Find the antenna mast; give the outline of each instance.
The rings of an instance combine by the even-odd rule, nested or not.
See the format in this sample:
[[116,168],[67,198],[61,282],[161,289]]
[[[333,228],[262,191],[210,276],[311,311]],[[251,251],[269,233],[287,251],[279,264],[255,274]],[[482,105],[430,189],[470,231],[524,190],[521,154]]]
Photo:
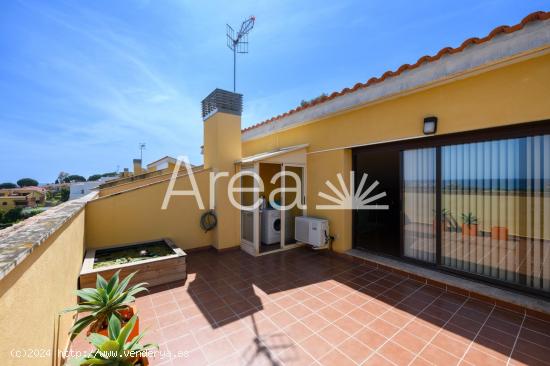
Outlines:
[[144,142],[140,142],[138,146],[139,146],[140,152],[140,160],[142,160],[143,152],[143,151],[146,147],[146,143]]
[[233,59],[234,63],[233,74],[233,91],[236,92],[236,57],[237,53],[243,54],[248,53],[248,34],[254,26],[255,20],[255,16],[250,16],[247,20],[243,21],[240,28],[238,32],[235,33],[234,29],[228,24],[226,24],[226,28],[227,44],[228,48],[233,51]]

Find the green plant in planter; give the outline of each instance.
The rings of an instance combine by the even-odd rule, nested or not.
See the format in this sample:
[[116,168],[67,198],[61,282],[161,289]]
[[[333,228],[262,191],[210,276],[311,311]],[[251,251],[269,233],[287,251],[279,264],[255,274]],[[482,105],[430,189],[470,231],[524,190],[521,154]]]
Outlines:
[[62,312],[91,313],[77,320],[69,332],[71,340],[72,340],[89,325],[91,332],[96,332],[106,325],[109,320],[113,315],[122,321],[123,320],[120,311],[125,310],[135,299],[134,295],[147,290],[144,286],[148,283],[141,283],[128,287],[129,282],[137,272],[133,272],[121,281],[119,281],[119,275],[120,271],[117,271],[108,282],[101,275],[97,274],[96,288],[84,288],[75,292],[84,301],[76,306],[71,308],[66,309]]
[[75,360],[75,364],[80,366],[91,365],[124,366],[136,366],[138,365],[145,366],[146,362],[143,359],[150,350],[158,349],[158,345],[154,344],[148,344],[142,345],[138,342],[144,337],[144,333],[139,334],[131,342],[126,342],[136,323],[137,315],[133,316],[124,327],[121,327],[121,321],[113,314],[110,318],[108,324],[108,337],[94,332],[86,339],[97,349],[90,354]]
[[478,220],[478,219],[475,215],[470,212],[466,214],[464,213],[461,214],[461,215],[463,223],[469,225],[473,225],[477,224]]

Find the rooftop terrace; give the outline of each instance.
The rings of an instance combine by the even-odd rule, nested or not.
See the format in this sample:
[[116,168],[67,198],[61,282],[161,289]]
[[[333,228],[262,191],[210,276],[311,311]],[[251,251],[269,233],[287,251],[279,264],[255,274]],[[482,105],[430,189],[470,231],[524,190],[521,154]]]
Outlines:
[[[152,289],[151,293],[137,300],[143,330],[148,328],[147,340],[157,342],[164,353],[151,360],[151,365],[436,365],[547,364],[550,350],[550,323],[518,313],[475,299],[446,291],[380,268],[305,249],[291,251],[255,258],[241,251],[233,251],[220,254],[211,250],[189,254],[188,279],[186,283],[177,283]],[[87,345],[77,338],[72,349],[85,349]]]

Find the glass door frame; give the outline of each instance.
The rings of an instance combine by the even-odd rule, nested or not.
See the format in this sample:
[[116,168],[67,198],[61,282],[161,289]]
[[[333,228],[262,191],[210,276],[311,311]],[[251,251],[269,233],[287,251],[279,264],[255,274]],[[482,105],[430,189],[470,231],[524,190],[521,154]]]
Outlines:
[[[441,197],[442,189],[442,171],[441,150],[442,146],[461,144],[527,137],[550,134],[550,119],[505,126],[486,128],[477,130],[440,135],[417,137],[405,140],[354,147],[352,151],[352,169],[355,169],[356,152],[373,149],[395,149],[400,151],[400,215],[400,255],[397,259],[407,262],[472,279],[505,288],[510,288],[521,292],[534,294],[546,298],[550,297],[550,293],[489,277],[481,276],[474,273],[458,270],[442,265],[442,229],[441,225],[442,213],[442,201]],[[404,256],[403,183],[403,151],[411,149],[420,149],[423,148],[436,148],[436,154],[435,170],[436,176],[436,208],[435,219],[438,224],[436,228],[436,260],[433,264]],[[356,248],[354,230],[352,226],[352,247]],[[357,225],[354,218],[352,225]]]
[[[259,207],[249,210],[240,210],[240,214],[241,222],[239,227],[240,231],[240,244],[241,248],[248,246],[252,246],[254,253],[251,253],[245,249],[243,250],[255,256],[259,255],[260,231],[260,218]],[[242,224],[242,211],[251,212],[253,213],[253,240],[252,242],[244,238],[243,239]],[[258,174],[259,170],[259,163],[255,163],[251,166],[242,166],[240,171],[247,171],[252,172]],[[255,188],[253,195],[253,203],[258,201],[259,197],[259,193],[257,189],[260,188],[256,179],[252,179],[253,183],[253,188]],[[239,198],[242,205],[242,191]],[[242,189],[242,177],[241,179],[240,185]]]

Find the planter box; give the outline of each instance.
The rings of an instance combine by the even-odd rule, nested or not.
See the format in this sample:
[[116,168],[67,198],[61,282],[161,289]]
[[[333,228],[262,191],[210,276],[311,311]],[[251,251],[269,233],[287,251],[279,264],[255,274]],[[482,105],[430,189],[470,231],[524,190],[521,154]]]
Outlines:
[[[181,280],[186,281],[186,256],[185,252],[168,239],[162,239],[150,241],[113,246],[113,247],[86,250],[86,254],[79,279],[79,288],[86,288],[95,287],[98,273],[108,280],[117,270],[121,270],[120,274],[121,278],[125,277],[131,273],[137,271],[139,271],[130,282],[130,286],[141,282],[147,282],[149,287],[160,285]],[[168,252],[173,253],[161,257],[149,258],[134,262],[106,266],[93,269],[96,255],[110,251],[115,251],[119,249],[134,249],[148,246],[149,245],[162,243],[166,244],[169,248]]]

